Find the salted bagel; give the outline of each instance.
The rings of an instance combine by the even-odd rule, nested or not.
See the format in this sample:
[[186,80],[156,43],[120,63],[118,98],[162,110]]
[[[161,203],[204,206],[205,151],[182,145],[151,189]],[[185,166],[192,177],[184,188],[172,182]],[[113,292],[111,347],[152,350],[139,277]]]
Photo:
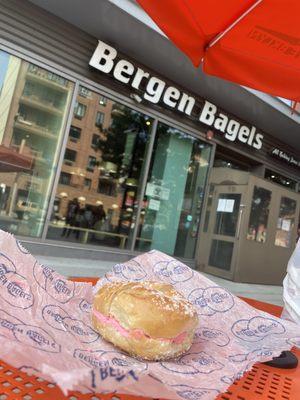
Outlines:
[[133,356],[149,360],[165,360],[184,354],[191,346],[195,330],[198,324],[198,317],[195,309],[185,298],[170,285],[163,283],[147,281],[143,282],[120,282],[106,284],[98,291],[94,299],[92,311],[92,322],[95,329],[100,333],[103,338]]

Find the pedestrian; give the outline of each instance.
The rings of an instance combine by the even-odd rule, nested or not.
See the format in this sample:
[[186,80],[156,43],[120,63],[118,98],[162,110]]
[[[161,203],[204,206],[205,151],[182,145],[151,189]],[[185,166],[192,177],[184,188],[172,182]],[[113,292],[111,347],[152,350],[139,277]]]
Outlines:
[[101,204],[95,209],[94,216],[94,226],[97,222],[97,225],[100,225],[105,221],[106,217],[106,213],[104,209],[103,204]]
[[[75,217],[75,221],[74,226],[76,228],[80,228],[84,227],[84,218],[86,207],[85,205],[79,204]],[[77,241],[79,238],[80,234],[80,230],[78,229],[74,229],[73,232],[75,234]]]
[[87,205],[84,211],[84,216],[83,221],[81,226],[84,228],[91,229],[94,223],[94,218],[95,218],[93,209],[92,208],[90,205]]
[[71,231],[70,227],[75,226],[75,218],[79,208],[79,203],[77,198],[74,198],[73,200],[68,203],[66,219],[66,226],[65,226],[61,235],[61,236],[65,237],[63,236],[69,237]]

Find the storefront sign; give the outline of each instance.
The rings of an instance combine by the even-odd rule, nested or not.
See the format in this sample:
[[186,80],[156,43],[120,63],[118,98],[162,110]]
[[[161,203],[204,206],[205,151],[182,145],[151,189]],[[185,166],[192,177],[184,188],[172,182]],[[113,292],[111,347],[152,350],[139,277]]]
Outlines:
[[205,100],[205,103],[199,118],[199,120],[207,125],[212,126],[217,130],[223,132],[226,139],[234,142],[237,140],[241,142],[257,149],[261,149],[263,136],[262,134],[256,132],[256,128],[252,125],[251,129],[245,125],[241,125],[237,120],[231,119],[223,113],[219,113],[217,107],[213,104]]
[[295,159],[293,156],[277,148],[275,148],[271,151],[271,155],[282,160],[291,165],[295,167],[299,167],[300,169],[300,160]]
[[[106,74],[111,74],[117,80],[125,84],[130,85],[133,89],[143,91],[142,95],[144,99],[154,104],[161,103],[180,112],[190,116],[195,113],[196,98],[195,98],[173,86],[169,86],[162,80],[156,76],[152,76],[147,72],[128,61],[123,59],[118,59],[118,53],[116,49],[99,40],[98,45],[89,63],[89,65]],[[226,139],[233,142],[238,141],[258,150],[262,148],[263,135],[257,132],[254,126],[248,127],[218,111],[218,107],[206,100],[198,118],[200,122],[212,127],[223,134]],[[138,95],[137,99],[143,100]]]

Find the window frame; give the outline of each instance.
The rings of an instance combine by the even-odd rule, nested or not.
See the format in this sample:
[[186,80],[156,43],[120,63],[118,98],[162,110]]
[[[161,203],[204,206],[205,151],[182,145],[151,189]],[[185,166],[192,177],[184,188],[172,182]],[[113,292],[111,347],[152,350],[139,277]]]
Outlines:
[[[76,142],[81,139],[81,137],[82,129],[73,125],[71,125],[69,132],[69,136],[70,140]],[[72,130],[73,131],[77,131],[79,133],[78,137],[74,136],[71,135]]]
[[[69,173],[64,171],[61,171],[59,177],[59,183],[63,185],[70,186],[71,186],[72,174]],[[62,182],[61,177],[62,179],[63,174],[64,176],[68,175],[69,183]]]
[[95,160],[95,164],[97,162],[97,158],[94,156],[88,155],[87,162],[86,170],[90,172],[94,172],[96,165],[96,164],[94,166],[91,166],[90,163],[91,159],[94,159]]
[[[103,112],[99,111],[97,111],[95,121],[95,126],[98,127],[102,127],[105,119],[105,114]],[[101,115],[101,122],[98,121],[98,116]]]
[[[87,105],[84,104],[77,101],[76,100],[76,104],[74,108],[74,117],[77,119],[81,120],[85,117],[87,109]],[[83,113],[80,112],[79,114],[77,111],[82,108],[83,112]]]

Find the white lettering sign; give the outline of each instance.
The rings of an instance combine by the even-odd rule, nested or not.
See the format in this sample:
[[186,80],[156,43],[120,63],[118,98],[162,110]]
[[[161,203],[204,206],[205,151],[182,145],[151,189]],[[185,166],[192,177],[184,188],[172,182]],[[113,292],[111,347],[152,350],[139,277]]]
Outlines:
[[[112,74],[115,79],[137,90],[143,90],[143,95],[144,99],[152,103],[156,104],[160,102],[189,116],[192,114],[196,101],[194,97],[182,92],[175,87],[169,86],[161,79],[155,76],[152,76],[147,72],[140,68],[136,68],[131,62],[123,59],[117,60],[118,53],[116,49],[101,41],[99,41],[98,45],[89,63],[89,65],[106,74]],[[218,111],[218,108],[212,103],[205,101],[204,105],[199,117],[199,121],[209,126],[211,126],[218,131],[224,133],[224,138],[233,142],[237,141],[250,146],[258,150],[262,148],[263,134],[257,133],[255,127],[248,127]]]
[[257,149],[261,149],[262,143],[263,135],[259,133],[256,133],[256,128],[252,126],[251,130],[246,126],[242,125],[238,122],[232,119],[230,119],[222,113],[218,113],[217,107],[213,104],[205,100],[205,103],[199,118],[200,121],[224,133],[225,138],[231,141],[235,141],[237,140],[247,144]]
[[275,148],[271,151],[271,155],[280,159],[295,167],[300,167],[300,160],[295,158],[294,157],[294,156],[287,153],[277,148]]

